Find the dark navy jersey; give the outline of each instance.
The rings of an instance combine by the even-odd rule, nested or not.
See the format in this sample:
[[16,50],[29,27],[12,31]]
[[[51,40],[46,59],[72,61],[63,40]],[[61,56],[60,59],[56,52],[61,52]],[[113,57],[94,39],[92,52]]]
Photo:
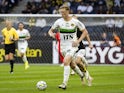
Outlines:
[[[82,41],[81,41],[78,47],[78,49],[85,49],[85,47]],[[77,35],[78,39],[79,39],[82,33],[78,28],[77,30]]]

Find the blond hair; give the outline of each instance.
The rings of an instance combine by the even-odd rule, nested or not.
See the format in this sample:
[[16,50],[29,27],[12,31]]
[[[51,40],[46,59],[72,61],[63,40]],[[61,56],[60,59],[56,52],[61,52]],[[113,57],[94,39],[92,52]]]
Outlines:
[[69,11],[70,11],[70,10],[69,6],[65,5],[62,5],[62,7],[61,5],[59,9],[65,9]]

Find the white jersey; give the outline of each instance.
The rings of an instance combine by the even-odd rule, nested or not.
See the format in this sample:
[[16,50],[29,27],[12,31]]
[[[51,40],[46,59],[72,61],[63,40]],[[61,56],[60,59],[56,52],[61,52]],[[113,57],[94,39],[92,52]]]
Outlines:
[[75,41],[77,38],[76,31],[77,33],[77,28],[79,28],[81,30],[85,29],[85,27],[83,23],[82,23],[77,19],[73,18],[69,21],[66,21],[62,18],[61,18],[56,21],[55,22],[52,27],[52,29],[54,29],[58,28],[58,29],[60,32],[60,37],[61,41]]
[[19,36],[19,38],[18,43],[22,42],[26,42],[27,44],[27,40],[24,39],[29,36],[30,36],[30,34],[28,30],[27,29],[23,29],[21,32],[18,28],[17,32]]
[[29,36],[30,36],[30,34],[28,30],[27,29],[23,29],[21,32],[18,28],[17,32],[19,36],[18,45],[18,49],[20,53],[25,53],[28,46],[28,43],[26,39],[25,38]]
[[84,30],[85,28],[84,24],[79,21],[78,19],[72,18],[71,20],[67,21],[66,22],[63,18],[59,18],[61,19],[56,20],[52,27],[52,29],[56,29],[57,28],[60,32],[60,40],[61,42],[60,43],[62,51],[63,51],[64,48],[64,51],[68,51],[70,49],[75,50],[75,47],[72,47],[72,42],[77,40],[77,28],[81,29],[79,30]]

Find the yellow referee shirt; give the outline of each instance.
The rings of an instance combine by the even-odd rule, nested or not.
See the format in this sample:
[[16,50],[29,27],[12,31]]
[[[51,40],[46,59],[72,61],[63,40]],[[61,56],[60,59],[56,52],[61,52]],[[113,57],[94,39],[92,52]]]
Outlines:
[[11,44],[15,42],[10,39],[18,39],[19,37],[16,31],[13,27],[9,30],[8,31],[6,27],[2,30],[2,34],[4,38],[4,43],[7,44]]

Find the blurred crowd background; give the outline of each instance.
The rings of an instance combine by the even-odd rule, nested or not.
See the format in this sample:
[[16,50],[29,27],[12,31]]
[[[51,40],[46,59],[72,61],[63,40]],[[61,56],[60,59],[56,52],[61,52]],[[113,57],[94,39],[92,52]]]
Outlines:
[[123,14],[124,12],[124,0],[0,0],[0,13],[2,14],[6,13],[10,13],[17,14],[15,13],[22,14],[22,13],[25,14],[29,13],[32,14],[58,14],[58,10],[61,5],[65,4],[69,6],[71,10],[70,12],[74,14]]

